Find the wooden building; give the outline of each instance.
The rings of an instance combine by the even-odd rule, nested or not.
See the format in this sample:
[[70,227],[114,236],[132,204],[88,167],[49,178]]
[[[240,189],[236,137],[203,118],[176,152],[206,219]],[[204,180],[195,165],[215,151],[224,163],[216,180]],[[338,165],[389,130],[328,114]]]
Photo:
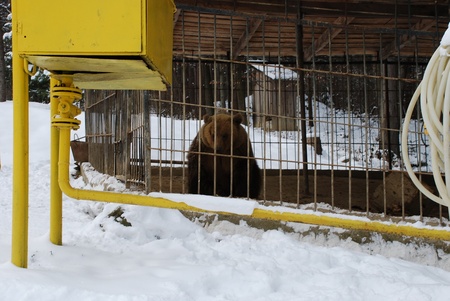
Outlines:
[[253,126],[263,128],[264,130],[283,131],[294,131],[298,129],[300,125],[296,123],[300,115],[298,93],[298,74],[294,71],[287,69],[282,66],[272,65],[254,65],[255,77],[252,98]]

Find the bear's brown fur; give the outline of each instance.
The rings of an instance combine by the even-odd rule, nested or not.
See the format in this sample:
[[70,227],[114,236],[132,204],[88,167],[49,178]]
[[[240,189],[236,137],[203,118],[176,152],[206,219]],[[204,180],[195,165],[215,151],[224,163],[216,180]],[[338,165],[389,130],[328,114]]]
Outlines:
[[233,116],[227,114],[205,115],[203,119],[204,123],[197,135],[191,143],[188,155],[188,192],[192,194],[198,194],[226,196],[258,198],[261,184],[261,179],[260,170],[254,157],[252,147],[246,131],[241,124],[243,119],[242,115],[238,113]]

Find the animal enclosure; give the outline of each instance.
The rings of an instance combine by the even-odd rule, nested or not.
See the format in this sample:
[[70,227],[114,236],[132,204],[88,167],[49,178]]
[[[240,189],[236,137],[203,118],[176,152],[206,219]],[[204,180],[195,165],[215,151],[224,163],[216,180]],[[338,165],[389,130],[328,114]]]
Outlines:
[[[400,151],[400,130],[406,108],[421,79],[429,59],[438,45],[448,23],[448,1],[379,1],[347,3],[328,1],[303,4],[297,1],[267,1],[255,7],[250,1],[234,1],[234,5],[224,1],[174,1],[178,8],[174,18],[173,83],[167,92],[89,90],[85,91],[86,129],[90,163],[98,170],[123,180],[130,189],[176,193],[187,193],[187,156],[190,144],[203,124],[202,117],[224,111],[230,114],[241,113],[262,176],[260,202],[267,204],[274,203],[317,210],[359,213],[369,216],[378,213],[406,218],[413,215],[444,218],[449,212],[424,197],[412,184],[403,168]],[[410,125],[408,144],[409,154],[418,174],[432,188],[428,137],[424,131],[419,109]]]

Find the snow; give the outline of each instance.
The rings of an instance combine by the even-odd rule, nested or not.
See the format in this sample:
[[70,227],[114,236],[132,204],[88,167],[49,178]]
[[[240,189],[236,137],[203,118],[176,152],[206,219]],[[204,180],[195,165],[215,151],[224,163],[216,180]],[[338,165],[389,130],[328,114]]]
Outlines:
[[[49,105],[30,103],[30,151],[29,236],[28,269],[17,268],[10,263],[11,237],[12,165],[12,102],[0,103],[0,156],[2,165],[0,171],[0,301],[7,300],[107,300],[302,300],[447,300],[450,293],[450,258],[443,250],[426,244],[404,243],[384,240],[374,233],[370,244],[360,244],[348,239],[339,239],[337,235],[300,235],[308,226],[300,224],[287,223],[299,231],[290,233],[282,230],[264,230],[253,228],[242,220],[238,225],[225,221],[215,220],[211,223],[193,222],[174,210],[73,200],[64,195],[63,247],[49,243]],[[93,180],[86,184],[81,178],[73,179],[72,186],[79,188],[124,190],[119,181],[91,172]],[[121,218],[110,215],[120,207],[123,211]],[[124,218],[131,226],[119,223]],[[76,134],[83,136],[83,127]],[[335,234],[340,229],[329,229]],[[164,194],[168,198],[180,198]]]
[[253,67],[258,70],[264,73],[265,75],[274,80],[280,79],[285,80],[295,80],[298,78],[298,74],[296,72],[286,68],[282,65],[268,65],[252,64]]
[[198,195],[193,198],[192,195],[187,195],[164,193],[158,193],[154,192],[149,194],[151,196],[164,198],[176,202],[182,202],[194,207],[205,210],[209,211],[220,212],[225,212],[243,215],[251,215],[253,211],[257,205],[256,201],[241,199],[234,199],[230,203],[230,198],[222,197],[214,197],[214,201],[211,203],[211,197],[209,196]]
[[[332,169],[373,170],[379,171],[388,169],[387,150],[381,150],[379,144],[380,130],[379,117],[361,114],[350,113],[334,109],[316,100],[313,104],[313,116],[315,127],[307,127],[307,137],[319,137],[324,151],[319,156],[311,145],[307,145],[309,168],[318,170],[323,169],[328,170]],[[244,126],[250,137],[255,157],[260,167],[266,169],[287,169],[296,170],[302,168],[303,155],[301,145],[301,132],[297,130],[291,131],[265,131],[261,128],[250,126]],[[194,138],[202,124],[202,121],[173,119],[161,116],[152,116],[151,135],[152,159],[166,161],[184,161],[191,142]],[[424,124],[420,121],[411,119],[408,136],[408,148],[410,159],[416,171],[421,162],[421,171],[430,172],[431,160],[428,137],[422,134]],[[400,158],[394,157],[392,164],[392,169],[401,170]]]

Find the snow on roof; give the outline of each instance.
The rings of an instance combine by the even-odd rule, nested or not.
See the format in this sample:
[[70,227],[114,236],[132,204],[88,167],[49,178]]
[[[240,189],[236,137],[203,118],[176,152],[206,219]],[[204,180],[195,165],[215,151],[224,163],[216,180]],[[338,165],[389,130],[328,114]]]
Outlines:
[[256,64],[252,64],[253,67],[258,70],[262,72],[267,76],[272,79],[276,80],[277,79],[281,79],[285,80],[287,79],[294,80],[298,78],[298,74],[290,69],[287,68],[282,65],[278,64],[274,65],[270,65],[264,64],[265,65]]

